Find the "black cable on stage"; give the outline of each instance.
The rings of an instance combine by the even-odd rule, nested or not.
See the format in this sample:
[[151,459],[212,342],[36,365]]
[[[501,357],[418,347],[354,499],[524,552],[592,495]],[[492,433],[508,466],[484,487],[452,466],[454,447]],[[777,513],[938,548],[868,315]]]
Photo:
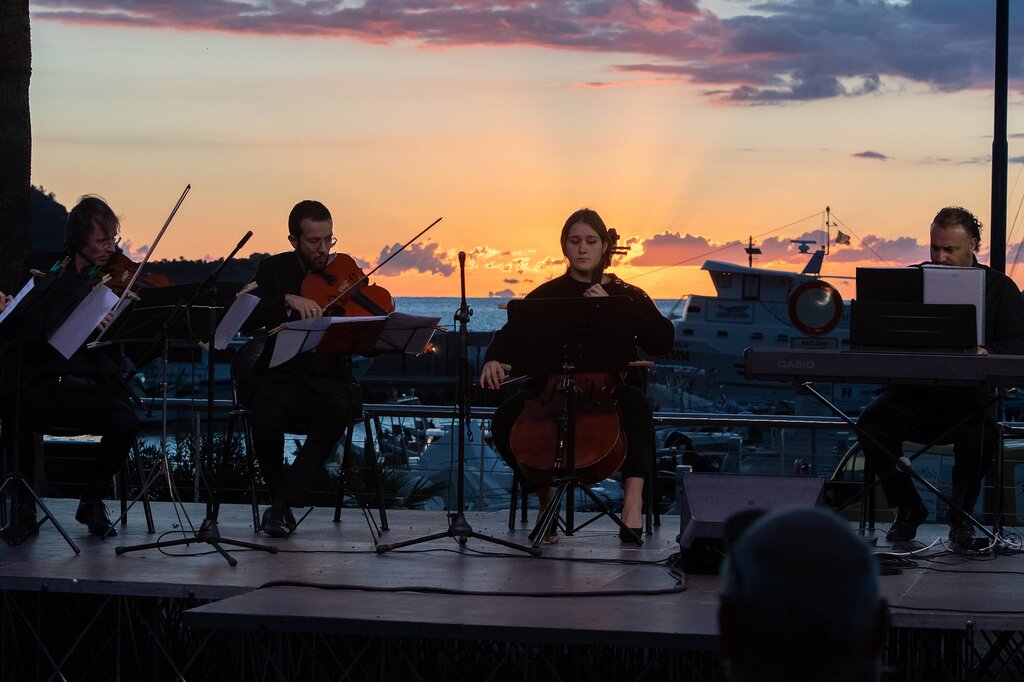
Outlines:
[[654,596],[679,593],[686,589],[685,580],[679,580],[672,588],[658,588],[651,590],[595,590],[584,592],[526,592],[471,590],[425,586],[376,586],[341,584],[318,584],[301,581],[279,580],[261,584],[255,590],[279,587],[313,588],[334,591],[362,591],[388,593],[406,592],[428,594],[475,596],[547,598],[573,598],[631,596]]

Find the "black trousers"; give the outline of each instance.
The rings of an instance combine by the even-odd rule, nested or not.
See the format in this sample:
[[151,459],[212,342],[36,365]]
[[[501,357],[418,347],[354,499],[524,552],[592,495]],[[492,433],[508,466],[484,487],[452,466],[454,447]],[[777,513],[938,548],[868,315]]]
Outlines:
[[123,464],[136,438],[139,425],[134,409],[124,402],[111,390],[100,384],[76,384],[48,382],[32,386],[23,384],[20,389],[20,402],[18,406],[20,417],[18,446],[19,460],[17,464],[19,471],[29,479],[34,468],[34,433],[47,433],[55,429],[68,430],[84,434],[100,435],[101,439],[81,499],[86,502],[97,501],[104,497],[113,476]]
[[[333,453],[348,424],[361,414],[361,392],[357,384],[351,384],[348,389],[330,393],[315,392],[300,381],[256,384],[249,401],[255,454],[273,500],[288,506],[303,506],[313,478]],[[284,433],[308,434],[286,476],[283,470]]]
[[904,442],[930,443],[966,417],[965,424],[940,440],[939,444],[952,444],[954,452],[951,500],[970,514],[978,498],[984,474],[993,460],[999,441],[999,431],[994,404],[989,407],[992,397],[987,391],[970,388],[905,387],[885,389],[863,411],[857,425],[870,437],[860,437],[860,443],[876,474],[882,478],[882,485],[890,506],[897,507],[916,498],[917,494],[909,475],[896,469],[891,453],[901,456]]
[[[624,462],[619,470],[623,478],[645,476],[649,473],[656,445],[653,422],[653,412],[645,394],[638,388],[628,385],[624,385],[617,388],[614,394],[622,413],[622,424],[627,443],[627,450]],[[528,391],[523,391],[511,397],[498,407],[493,418],[491,430],[495,447],[509,467],[516,471],[519,465],[510,445],[511,431],[516,419],[523,410],[526,400],[534,396]],[[523,482],[525,490],[532,492],[538,487],[530,483],[524,477]]]

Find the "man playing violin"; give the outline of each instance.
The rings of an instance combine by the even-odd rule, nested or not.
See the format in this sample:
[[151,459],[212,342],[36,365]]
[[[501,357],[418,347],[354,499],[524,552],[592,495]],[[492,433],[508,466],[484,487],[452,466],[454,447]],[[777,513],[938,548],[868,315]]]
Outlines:
[[[102,436],[75,517],[95,536],[117,535],[102,499],[114,475],[124,462],[136,437],[138,422],[133,408],[129,405],[117,364],[101,350],[80,349],[69,361],[44,341],[64,315],[55,308],[63,306],[65,314],[86,296],[97,283],[103,268],[115,252],[120,224],[116,215],[101,198],[85,195],[68,215],[63,258],[54,265],[48,278],[36,286],[47,289],[18,318],[9,320],[13,329],[4,329],[5,340],[18,348],[19,403],[18,469],[27,476],[34,469],[35,433],[58,427]],[[18,515],[19,538],[6,538],[18,542],[37,532],[35,503],[30,499],[12,499],[12,516]],[[8,398],[4,404],[5,416],[12,407]],[[109,322],[109,314],[100,325]]]
[[[303,506],[313,478],[333,452],[347,425],[362,409],[361,389],[352,376],[351,359],[348,355],[303,353],[282,364],[267,370],[265,361],[258,363],[251,390],[243,399],[252,414],[254,450],[272,499],[261,520],[261,531],[273,537],[288,537],[297,527],[291,507]],[[295,205],[288,218],[289,240],[293,250],[270,256],[260,262],[255,279],[257,287],[254,293],[261,299],[246,326],[262,326],[269,330],[289,321],[319,317],[324,314],[323,305],[300,294],[306,275],[321,273],[332,260],[331,250],[337,241],[333,233],[333,222],[329,210],[319,201],[305,200]],[[283,466],[284,437],[286,433],[307,433],[306,440],[286,473]],[[263,359],[271,354],[265,350]]]
[[[632,324],[638,346],[650,355],[661,355],[671,351],[674,335],[673,325],[660,312],[645,292],[604,271],[610,260],[612,241],[610,233],[600,216],[593,210],[581,209],[569,216],[562,229],[560,239],[563,255],[569,260],[566,273],[536,288],[526,298],[627,296],[631,299],[633,315],[622,324]],[[614,393],[622,413],[623,428],[627,442],[626,456],[620,471],[623,479],[624,501],[621,520],[636,534],[641,528],[644,477],[649,474],[655,448],[652,410],[644,392],[647,380],[641,371],[631,371],[624,382]],[[499,407],[493,420],[492,431],[496,447],[509,466],[515,469],[519,466],[510,444],[512,426],[529,398],[536,397],[545,385],[547,377],[532,377],[525,389]],[[512,343],[507,326],[498,331],[488,349],[480,378],[481,387],[497,390],[505,379]],[[543,506],[551,497],[551,487],[540,486],[535,489]],[[633,540],[633,534],[622,531],[619,538],[625,541]]]

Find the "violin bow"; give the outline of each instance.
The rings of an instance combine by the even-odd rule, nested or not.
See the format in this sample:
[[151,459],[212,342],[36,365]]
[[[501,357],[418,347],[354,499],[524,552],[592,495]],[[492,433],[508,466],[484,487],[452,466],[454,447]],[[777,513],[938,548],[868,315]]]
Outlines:
[[444,217],[439,217],[385,259],[344,291],[340,293],[323,306],[325,310],[329,308],[347,295],[349,291],[354,289],[367,280],[372,275],[420,237],[441,221]]
[[[192,186],[188,183],[148,250],[143,259],[139,264],[120,297],[111,311],[116,314],[131,291],[131,290],[151,256],[185,198]],[[102,330],[93,342],[98,342],[104,335],[108,326]]]

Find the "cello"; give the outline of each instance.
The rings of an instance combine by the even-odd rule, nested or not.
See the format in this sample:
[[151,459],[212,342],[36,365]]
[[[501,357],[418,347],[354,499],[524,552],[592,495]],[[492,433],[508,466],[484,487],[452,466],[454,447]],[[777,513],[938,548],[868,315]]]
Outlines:
[[[584,483],[593,484],[609,476],[622,466],[628,446],[623,426],[621,411],[613,393],[623,382],[623,377],[616,373],[577,373],[548,375],[545,387],[537,397],[526,401],[511,430],[510,446],[522,473],[532,484],[548,486],[554,477],[574,476]],[[618,236],[614,230],[608,230],[609,244],[600,262],[592,274],[591,286],[600,283],[613,254],[623,253],[625,249],[617,246]],[[567,433],[571,424],[572,438]]]

